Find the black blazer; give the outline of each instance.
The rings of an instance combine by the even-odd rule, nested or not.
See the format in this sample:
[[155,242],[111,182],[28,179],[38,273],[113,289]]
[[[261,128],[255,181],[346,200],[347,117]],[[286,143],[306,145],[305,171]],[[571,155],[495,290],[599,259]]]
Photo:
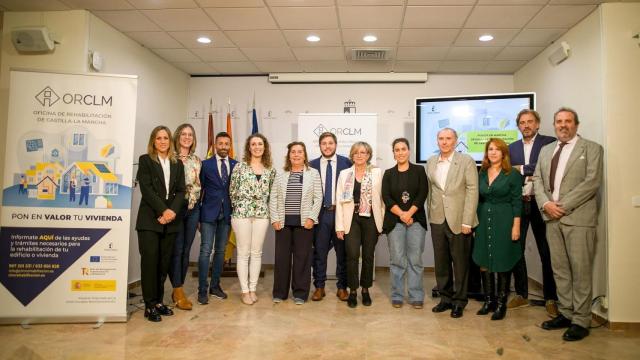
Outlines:
[[531,151],[529,164],[525,165],[525,158],[523,140],[521,139],[514,142],[509,145],[510,161],[512,166],[523,165],[524,172],[524,176],[533,176],[539,154],[542,147],[555,141],[555,137],[546,136],[538,133],[536,137]]
[[[395,205],[402,207],[402,196],[398,181],[400,172],[398,171],[397,165],[385,171],[382,182],[382,195],[385,206],[385,212],[383,226],[383,233],[387,234],[394,229],[397,223],[402,221],[397,216],[391,212],[391,208]],[[418,209],[413,216],[414,222],[419,222],[426,231],[427,229],[427,221],[424,206],[428,193],[428,182],[424,166],[409,163],[408,176],[408,187],[413,196],[410,200],[410,206],[415,205]]]
[[162,214],[168,208],[174,211],[177,215],[175,220],[166,225],[168,233],[178,232],[181,221],[181,211],[185,201],[185,178],[183,165],[181,161],[170,162],[170,174],[169,195],[166,199],[166,189],[163,170],[161,164],[153,160],[148,154],[140,156],[137,178],[142,196],[137,217],[136,226],[137,231],[143,230],[160,232],[164,232],[164,225],[160,224],[157,220]]

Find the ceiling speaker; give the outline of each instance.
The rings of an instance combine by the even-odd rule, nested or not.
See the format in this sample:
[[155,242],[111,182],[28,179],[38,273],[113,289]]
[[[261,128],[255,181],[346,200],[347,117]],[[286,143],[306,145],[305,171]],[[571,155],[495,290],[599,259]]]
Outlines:
[[12,42],[17,51],[28,53],[40,53],[53,51],[55,47],[55,43],[51,38],[50,34],[47,28],[43,26],[32,26],[30,27],[20,27],[12,29],[11,36]]
[[549,62],[554,66],[558,65],[564,61],[569,57],[571,52],[570,47],[568,43],[563,41],[562,43],[561,41],[560,47],[553,51],[548,58]]

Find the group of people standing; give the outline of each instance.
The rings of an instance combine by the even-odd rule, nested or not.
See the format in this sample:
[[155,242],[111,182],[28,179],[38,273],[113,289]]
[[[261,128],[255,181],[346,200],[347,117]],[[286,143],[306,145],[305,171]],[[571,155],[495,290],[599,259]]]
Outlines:
[[[396,165],[384,172],[371,164],[372,147],[365,142],[355,142],[346,158],[336,153],[337,137],[329,132],[319,135],[320,158],[309,161],[305,143],[295,141],[288,144],[283,172],[273,169],[269,141],[257,132],[246,139],[242,161],[229,158],[230,136],[223,132],[216,134],[214,146],[215,155],[203,161],[194,154],[197,138],[191,124],[180,125],[172,138],[170,129],[160,125],[151,132],[147,154],[141,156],[137,177],[142,195],[136,226],[140,248],[145,318],[160,322],[161,316],[174,314],[163,302],[164,284],[168,273],[173,287],[172,298],[177,308],[188,310],[193,307],[183,290],[191,247],[198,227],[202,235],[198,266],[198,304],[207,304],[210,296],[222,299],[228,298],[220,285],[226,242],[232,227],[237,242],[237,271],[244,304],[251,305],[258,301],[256,289],[260,273],[263,243],[270,224],[275,232],[275,258],[272,300],[275,304],[289,299],[289,290],[296,305],[326,297],[327,259],[331,247],[336,253],[336,296],[352,308],[358,305],[358,289],[362,305],[370,307],[376,243],[381,233],[387,234],[390,258],[392,307],[399,308],[405,303],[405,279],[409,305],[420,310],[424,304],[422,255],[429,221],[432,232],[437,289],[442,300],[431,309],[437,313],[451,310],[451,318],[461,317],[467,302],[467,285],[471,260],[480,267],[485,300],[477,315],[493,314],[491,320],[504,319],[507,309],[525,304],[528,293],[524,242],[531,223],[542,262],[546,308],[553,319],[542,323],[544,329],[568,328],[563,337],[567,340],[579,340],[588,335],[591,294],[591,265],[593,261],[597,210],[595,199],[602,176],[602,146],[577,136],[578,118],[577,112],[563,107],[553,116],[557,139],[538,134],[540,116],[533,110],[522,110],[516,119],[523,138],[509,145],[499,138],[488,139],[479,172],[471,156],[454,151],[459,139],[455,130],[444,127],[437,134],[439,153],[429,159],[425,167],[410,162],[410,142],[402,137],[391,144]],[[515,277],[516,296],[507,304],[511,274]],[[310,295],[311,278],[316,290]]]

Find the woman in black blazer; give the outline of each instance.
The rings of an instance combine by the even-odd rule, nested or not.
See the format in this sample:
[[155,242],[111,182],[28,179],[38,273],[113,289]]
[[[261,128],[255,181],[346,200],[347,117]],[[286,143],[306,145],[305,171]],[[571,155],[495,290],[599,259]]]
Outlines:
[[391,287],[391,297],[392,305],[397,308],[402,306],[404,298],[404,278],[407,277],[409,304],[418,309],[422,309],[424,300],[422,256],[427,228],[427,221],[424,206],[428,192],[427,178],[424,167],[409,162],[409,141],[404,138],[398,138],[392,142],[393,152],[397,165],[385,171],[382,182],[382,195],[385,206],[385,214],[383,226],[383,233],[387,234],[390,257]]
[[171,138],[171,132],[165,125],[154,128],[150,136],[147,149],[147,154],[140,156],[137,178],[142,196],[137,217],[136,226],[141,262],[141,282],[143,297],[145,304],[145,317],[154,322],[161,321],[161,315],[173,315],[172,310],[163,304],[164,285],[168,272],[175,238],[180,227],[181,218],[178,214],[185,200],[185,179],[182,161],[177,161]]

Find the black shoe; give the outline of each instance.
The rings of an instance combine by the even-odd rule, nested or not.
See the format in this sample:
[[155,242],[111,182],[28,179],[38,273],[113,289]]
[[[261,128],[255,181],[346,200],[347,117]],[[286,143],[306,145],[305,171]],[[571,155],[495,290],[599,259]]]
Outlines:
[[347,300],[347,305],[351,308],[355,308],[357,305],[357,293],[355,292],[351,292]]
[[510,272],[499,272],[497,275],[497,305],[495,311],[491,317],[491,320],[502,320],[506,316],[507,308],[507,302],[509,290],[510,278]]
[[169,316],[170,316],[174,315],[173,311],[170,308],[163,304],[156,304],[155,308],[160,315]]
[[583,327],[579,325],[574,324],[570,324],[572,325],[567,329],[563,335],[563,340],[568,341],[577,341],[581,340],[587,336],[589,335],[589,329]]
[[500,300],[499,298],[497,306],[494,313],[492,314],[491,319],[492,320],[502,320],[506,316],[507,308],[506,301],[506,297],[505,297]]
[[144,317],[153,322],[159,322],[162,320],[161,315],[160,315],[155,307],[146,307],[144,313]]
[[201,305],[207,305],[208,303],[208,296],[206,292],[205,293],[199,292],[197,298],[198,303]]
[[554,330],[558,329],[567,328],[571,326],[571,321],[563,316],[564,315],[560,315],[555,318],[547,321],[544,321],[541,325],[542,328],[546,330]]
[[209,293],[210,295],[219,299],[227,299],[227,294],[223,291],[219,285],[218,286],[210,288]]
[[366,292],[362,292],[362,304],[365,306],[371,306],[372,302],[372,300],[368,291]]
[[459,318],[463,316],[463,314],[464,306],[455,304],[457,305],[453,305],[453,307],[451,313],[451,317],[454,318]]
[[432,308],[432,312],[437,313],[443,312],[445,311],[453,308],[453,305],[450,303],[446,303],[442,301]]
[[477,311],[476,315],[486,315],[496,310],[496,305],[497,305],[494,297],[492,296],[486,296],[483,304],[481,308]]
[[481,274],[482,276],[482,284],[484,296],[484,302],[481,308],[477,311],[476,315],[486,315],[491,312],[495,311],[496,307],[495,284],[495,274],[484,270]]

